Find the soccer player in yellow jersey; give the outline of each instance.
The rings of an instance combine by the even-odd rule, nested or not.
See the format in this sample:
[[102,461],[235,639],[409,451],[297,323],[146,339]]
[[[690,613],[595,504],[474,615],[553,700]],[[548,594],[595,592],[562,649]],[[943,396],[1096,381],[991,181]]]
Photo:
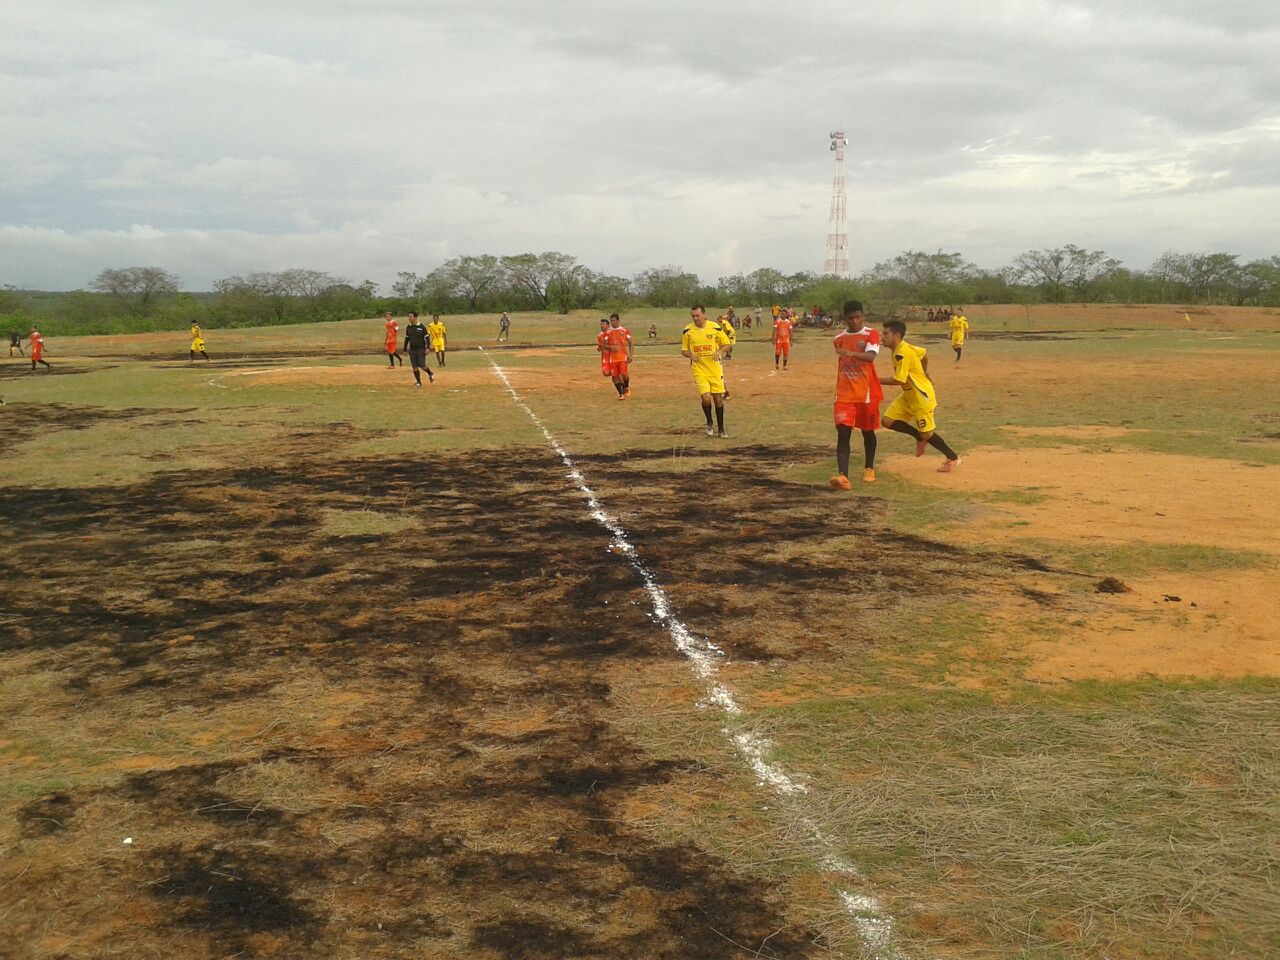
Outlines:
[[433,314],[431,323],[427,324],[427,331],[431,344],[431,349],[435,354],[438,362],[441,367],[445,366],[446,339],[446,329],[439,314]]
[[210,359],[205,349],[205,343],[202,337],[202,332],[198,323],[192,323],[191,330],[192,339],[190,347],[189,362],[193,362],[198,352],[208,362]]
[[949,322],[950,338],[950,343],[955,355],[956,363],[960,360],[963,346],[967,338],[967,334],[970,324],[962,313],[952,316]]
[[733,349],[736,344],[736,331],[734,327],[733,319],[727,314],[718,319],[717,323],[728,340],[728,346],[722,353],[722,360],[727,361],[732,359],[732,355]]
[[[700,398],[705,419],[707,436],[728,437],[724,425],[724,408],[723,404],[725,393],[724,374],[720,361],[721,351],[730,343],[718,325],[708,321],[703,305],[695,305],[690,310],[691,322],[684,329],[681,342],[681,354],[691,361],[691,370]],[[716,422],[713,425],[712,412],[714,406]]]
[[937,403],[934,387],[927,374],[927,358],[925,349],[905,342],[906,324],[899,320],[888,320],[883,325],[883,344],[891,350],[893,359],[893,377],[881,377],[882,385],[902,387],[902,392],[892,402],[880,419],[884,427],[913,437],[916,441],[916,457],[922,456],[929,445],[945,454],[946,460],[937,472],[952,472],[959,464],[960,458],[936,432],[934,413]]

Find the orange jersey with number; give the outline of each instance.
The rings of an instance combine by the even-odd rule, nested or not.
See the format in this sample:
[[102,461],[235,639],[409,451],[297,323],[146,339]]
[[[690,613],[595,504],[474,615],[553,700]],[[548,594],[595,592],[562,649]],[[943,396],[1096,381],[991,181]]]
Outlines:
[[398,339],[398,323],[393,319],[385,321],[385,337],[386,343],[389,349],[394,348]]
[[[835,401],[846,403],[879,403],[883,398],[883,392],[874,362],[837,355],[837,375]],[[834,338],[834,349],[851,350],[864,353],[878,353],[880,346],[880,333],[866,326],[855,332],[843,331]]]
[[621,361],[627,359],[627,343],[630,337],[629,330],[620,326],[615,328],[611,327],[603,333],[608,350],[608,354],[611,361]]

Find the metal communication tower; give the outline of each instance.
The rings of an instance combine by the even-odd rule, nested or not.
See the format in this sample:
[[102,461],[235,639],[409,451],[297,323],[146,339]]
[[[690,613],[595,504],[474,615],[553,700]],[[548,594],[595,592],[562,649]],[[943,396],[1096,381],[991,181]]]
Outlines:
[[830,151],[835,152],[835,170],[827,239],[827,251],[823,274],[846,278],[850,276],[848,245],[847,197],[845,185],[844,168],[845,148],[848,142],[843,130],[830,132]]

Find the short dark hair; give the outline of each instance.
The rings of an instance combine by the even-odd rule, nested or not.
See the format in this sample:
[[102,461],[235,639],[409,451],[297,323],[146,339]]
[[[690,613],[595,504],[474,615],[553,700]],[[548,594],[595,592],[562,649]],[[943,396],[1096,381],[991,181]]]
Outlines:
[[846,319],[856,313],[864,313],[864,308],[863,303],[859,300],[846,300],[843,306],[843,315]]
[[705,308],[701,303],[695,304],[690,307],[690,311],[699,310],[705,312]]
[[620,319],[620,315],[616,312],[609,314],[609,320],[616,319]]
[[599,322],[602,323],[610,323],[609,318],[603,317],[601,317]]
[[890,319],[883,322],[883,329],[895,331],[899,336],[905,336],[907,328],[905,322],[897,319]]
[[416,311],[412,310],[407,312],[407,316],[412,317],[416,319],[418,315]]

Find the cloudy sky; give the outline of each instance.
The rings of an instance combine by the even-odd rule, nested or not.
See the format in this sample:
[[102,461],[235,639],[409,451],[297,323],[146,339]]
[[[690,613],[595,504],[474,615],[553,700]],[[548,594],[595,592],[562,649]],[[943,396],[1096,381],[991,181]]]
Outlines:
[[197,290],[232,272],[302,266],[386,284],[402,269],[423,273],[456,253],[562,250],[613,274],[675,262],[709,279],[766,265],[792,270],[822,268],[832,170],[828,131],[843,126],[849,134],[851,257],[855,271],[907,248],[958,250],[982,266],[999,266],[1023,249],[1072,243],[1098,248],[1142,268],[1162,252],[1227,250],[1251,257],[1280,253],[1280,3],[1269,0],[905,1],[895,9],[862,0],[352,0],[4,0],[0,5],[0,284],[51,289],[82,287],[104,266],[160,265]]

